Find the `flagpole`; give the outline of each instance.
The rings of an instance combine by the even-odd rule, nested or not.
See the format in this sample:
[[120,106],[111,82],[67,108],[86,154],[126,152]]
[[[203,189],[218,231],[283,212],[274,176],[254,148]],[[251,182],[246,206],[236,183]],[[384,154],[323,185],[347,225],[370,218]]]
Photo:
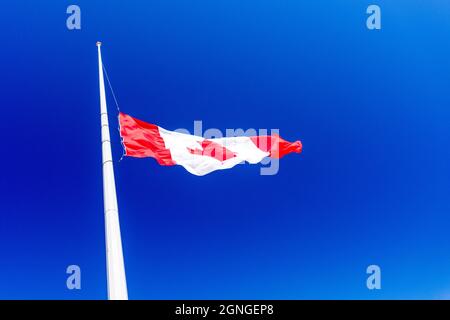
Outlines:
[[108,296],[108,300],[127,300],[128,297],[122,247],[115,183],[110,140],[110,136],[106,101],[103,72],[103,67],[101,53],[101,42],[97,42],[98,54],[99,82],[100,91],[101,127],[102,154],[103,186],[105,229],[106,253],[107,259],[107,274]]

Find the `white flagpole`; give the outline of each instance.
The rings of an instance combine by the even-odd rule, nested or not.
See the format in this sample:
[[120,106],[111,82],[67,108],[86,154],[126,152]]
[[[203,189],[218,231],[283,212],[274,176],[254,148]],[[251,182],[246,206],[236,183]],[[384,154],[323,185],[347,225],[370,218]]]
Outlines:
[[128,297],[122,247],[116,192],[110,140],[110,136],[106,101],[103,72],[103,67],[101,53],[101,42],[97,42],[98,52],[99,82],[100,87],[101,129],[102,151],[103,183],[104,210],[105,224],[106,255],[107,257],[107,273],[108,295],[108,300],[127,300]]

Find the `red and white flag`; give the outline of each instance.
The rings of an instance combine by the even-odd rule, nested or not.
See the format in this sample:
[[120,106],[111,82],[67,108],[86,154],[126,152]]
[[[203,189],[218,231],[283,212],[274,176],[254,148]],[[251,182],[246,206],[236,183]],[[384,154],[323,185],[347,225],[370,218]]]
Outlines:
[[177,165],[183,166],[186,170],[195,175],[202,176],[216,170],[229,169],[244,161],[254,164],[258,163],[266,157],[280,158],[289,153],[302,151],[301,141],[289,142],[274,134],[270,136],[247,136],[206,139],[201,137],[178,132],[170,131],[156,125],[147,123],[120,112],[119,114],[120,132],[126,156],[141,158],[152,157],[156,159],[160,165],[168,166]]

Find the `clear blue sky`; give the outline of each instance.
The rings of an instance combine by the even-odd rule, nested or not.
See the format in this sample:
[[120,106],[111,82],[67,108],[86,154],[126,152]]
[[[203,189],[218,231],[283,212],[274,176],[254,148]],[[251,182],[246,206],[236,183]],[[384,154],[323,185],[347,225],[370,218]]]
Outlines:
[[[2,147],[0,185],[0,298],[75,299],[106,299],[106,281],[96,40],[103,41],[103,56],[122,111],[169,129],[193,128],[193,120],[202,120],[204,128],[279,128],[283,138],[303,141],[304,153],[285,157],[276,176],[259,176],[259,165],[240,166],[203,177],[192,176],[181,167],[161,167],[152,159],[126,158],[118,164],[122,151],[117,129],[111,132],[129,293],[131,299],[304,299],[450,298],[450,122],[450,18],[449,1],[349,1],[325,0],[307,1],[243,0],[189,1],[16,1],[2,4],[0,23],[0,83]],[[370,32],[365,25],[367,5],[374,3],[382,7],[382,30]],[[65,268],[72,263],[82,267],[82,290],[67,291]],[[66,27],[66,7],[75,3],[82,8],[82,30],[70,32]],[[372,263],[382,268],[382,290],[367,291],[365,269]],[[112,97],[108,92],[111,126],[118,126]]]

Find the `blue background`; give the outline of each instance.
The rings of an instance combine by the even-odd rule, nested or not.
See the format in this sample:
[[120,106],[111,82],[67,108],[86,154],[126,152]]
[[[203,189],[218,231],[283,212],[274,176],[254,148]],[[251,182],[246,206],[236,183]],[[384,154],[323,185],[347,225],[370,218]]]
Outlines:
[[[152,159],[119,158],[122,153],[113,98],[108,91],[112,140],[129,295],[131,299],[333,299],[421,299],[450,298],[450,203],[449,199],[450,95],[450,4],[445,0],[349,1],[246,0],[184,1],[17,1],[2,3],[0,23],[0,91],[2,146],[0,184],[0,299],[106,299],[106,277],[101,162],[99,102],[96,40],[103,41],[103,58],[122,111],[168,129],[185,128],[193,130],[193,120],[203,120],[203,128],[279,128],[283,138],[303,141],[304,152],[283,158],[277,176],[259,176],[260,165],[244,165],[197,178],[180,167],[161,167]],[[370,32],[366,27],[366,7],[374,2],[382,8],[382,30]],[[366,287],[366,266],[377,263],[382,269],[382,290],[369,291]],[[66,6],[75,3],[81,7],[82,30],[70,31],[66,28]],[[77,263],[82,269],[82,290],[66,289],[66,266]]]

